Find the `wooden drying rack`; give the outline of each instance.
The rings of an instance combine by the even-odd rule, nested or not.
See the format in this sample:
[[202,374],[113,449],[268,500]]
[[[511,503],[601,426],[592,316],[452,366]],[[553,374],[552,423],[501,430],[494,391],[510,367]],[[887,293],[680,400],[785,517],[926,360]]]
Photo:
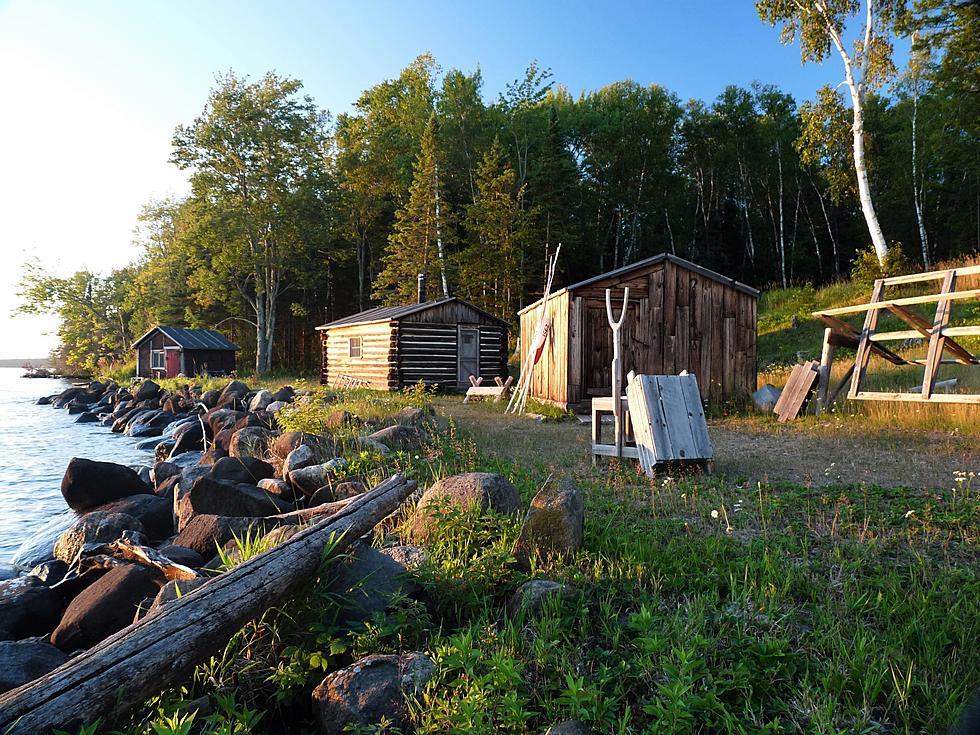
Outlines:
[[[938,367],[942,364],[980,365],[980,359],[956,341],[957,337],[980,336],[980,326],[949,326],[952,302],[967,300],[980,300],[980,289],[956,290],[959,277],[980,275],[980,265],[877,279],[869,303],[813,312],[826,326],[818,379],[817,412],[832,405],[849,383],[848,398],[858,400],[907,401],[980,404],[980,394],[936,394],[934,390]],[[925,368],[921,391],[917,393],[902,393],[867,391],[862,388],[870,358],[873,353],[896,365],[920,365]],[[885,289],[890,286],[929,282],[941,282],[939,292],[926,295],[889,299],[885,299]],[[926,359],[906,359],[884,346],[885,342],[905,341],[909,339],[929,339]],[[830,390],[831,369],[837,346],[856,350],[855,360],[839,384]],[[904,331],[877,332],[877,325],[882,310],[888,310],[913,329]],[[937,304],[932,323],[907,307],[921,304]],[[864,325],[860,331],[840,318],[847,315],[865,313]],[[950,357],[944,360],[943,353],[949,353]]]

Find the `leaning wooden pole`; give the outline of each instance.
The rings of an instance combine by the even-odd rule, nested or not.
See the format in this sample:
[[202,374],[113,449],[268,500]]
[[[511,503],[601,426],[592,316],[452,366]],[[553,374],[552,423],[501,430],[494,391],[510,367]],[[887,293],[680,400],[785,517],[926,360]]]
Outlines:
[[331,538],[337,539],[337,551],[345,550],[395,510],[415,490],[416,483],[396,474],[340,510],[267,552],[245,562],[114,635],[41,678],[0,696],[0,732],[4,735],[46,735],[56,728],[74,732],[82,725],[101,717],[103,721],[116,722],[160,690],[183,681],[200,662],[219,649],[246,623],[311,579],[317,570],[323,550]]

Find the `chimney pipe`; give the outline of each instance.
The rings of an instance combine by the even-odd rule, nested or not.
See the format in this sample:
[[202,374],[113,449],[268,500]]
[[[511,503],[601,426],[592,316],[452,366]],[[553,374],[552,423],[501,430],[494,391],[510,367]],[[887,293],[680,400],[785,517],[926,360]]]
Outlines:
[[426,277],[425,273],[419,273],[417,277],[417,303],[421,304],[426,301]]

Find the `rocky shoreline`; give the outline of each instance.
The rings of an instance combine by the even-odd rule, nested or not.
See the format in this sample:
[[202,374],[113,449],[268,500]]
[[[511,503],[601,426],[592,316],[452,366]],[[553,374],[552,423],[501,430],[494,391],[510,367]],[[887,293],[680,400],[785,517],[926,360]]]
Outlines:
[[[240,558],[239,540],[253,535],[269,547],[293,536],[305,522],[331,513],[366,490],[366,478],[352,475],[342,454],[345,447],[383,455],[399,450],[419,450],[435,420],[419,408],[404,408],[383,425],[351,430],[360,420],[344,411],[333,411],[327,423],[344,437],[278,431],[274,414],[296,401],[312,400],[285,386],[274,393],[231,381],[220,391],[186,385],[170,393],[149,379],[129,388],[94,382],[37,401],[79,416],[76,422],[101,422],[116,432],[143,439],[143,447],[154,449],[154,464],[138,468],[74,457],[67,467],[61,485],[62,496],[79,518],[51,547],[37,551],[17,577],[0,582],[0,656],[7,664],[0,673],[0,694],[40,677],[90,647],[202,585]],[[375,549],[363,542],[341,566],[337,587],[368,615],[385,609],[391,595],[419,593],[406,572],[425,558],[425,543],[442,503],[487,508],[514,515],[522,510],[519,493],[505,477],[484,473],[471,473],[441,479],[421,494],[409,525],[412,544]],[[422,652],[400,656],[375,656],[329,675],[312,694],[319,721],[326,732],[340,732],[346,725],[371,723],[379,716],[400,718],[404,679],[421,685],[433,666]],[[575,487],[563,485],[543,490],[531,505],[514,557],[525,567],[535,554],[574,551],[582,542],[583,504]],[[567,592],[562,585],[535,579],[516,592],[511,608],[533,607],[547,594]],[[358,706],[370,689],[370,707]]]

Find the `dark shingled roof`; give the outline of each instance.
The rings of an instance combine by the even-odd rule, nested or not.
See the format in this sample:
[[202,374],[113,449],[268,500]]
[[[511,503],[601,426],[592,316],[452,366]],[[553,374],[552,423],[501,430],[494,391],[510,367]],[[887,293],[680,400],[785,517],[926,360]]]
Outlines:
[[239,350],[238,346],[232,343],[219,332],[215,330],[205,329],[187,329],[178,327],[157,325],[133,342],[134,349],[156,331],[159,331],[175,342],[181,347],[187,349],[218,350]]
[[318,331],[339,326],[395,320],[449,302],[459,302],[501,323],[507,323],[502,320],[457,297],[450,296],[424,302],[397,306],[377,307],[347,316],[317,327]]

